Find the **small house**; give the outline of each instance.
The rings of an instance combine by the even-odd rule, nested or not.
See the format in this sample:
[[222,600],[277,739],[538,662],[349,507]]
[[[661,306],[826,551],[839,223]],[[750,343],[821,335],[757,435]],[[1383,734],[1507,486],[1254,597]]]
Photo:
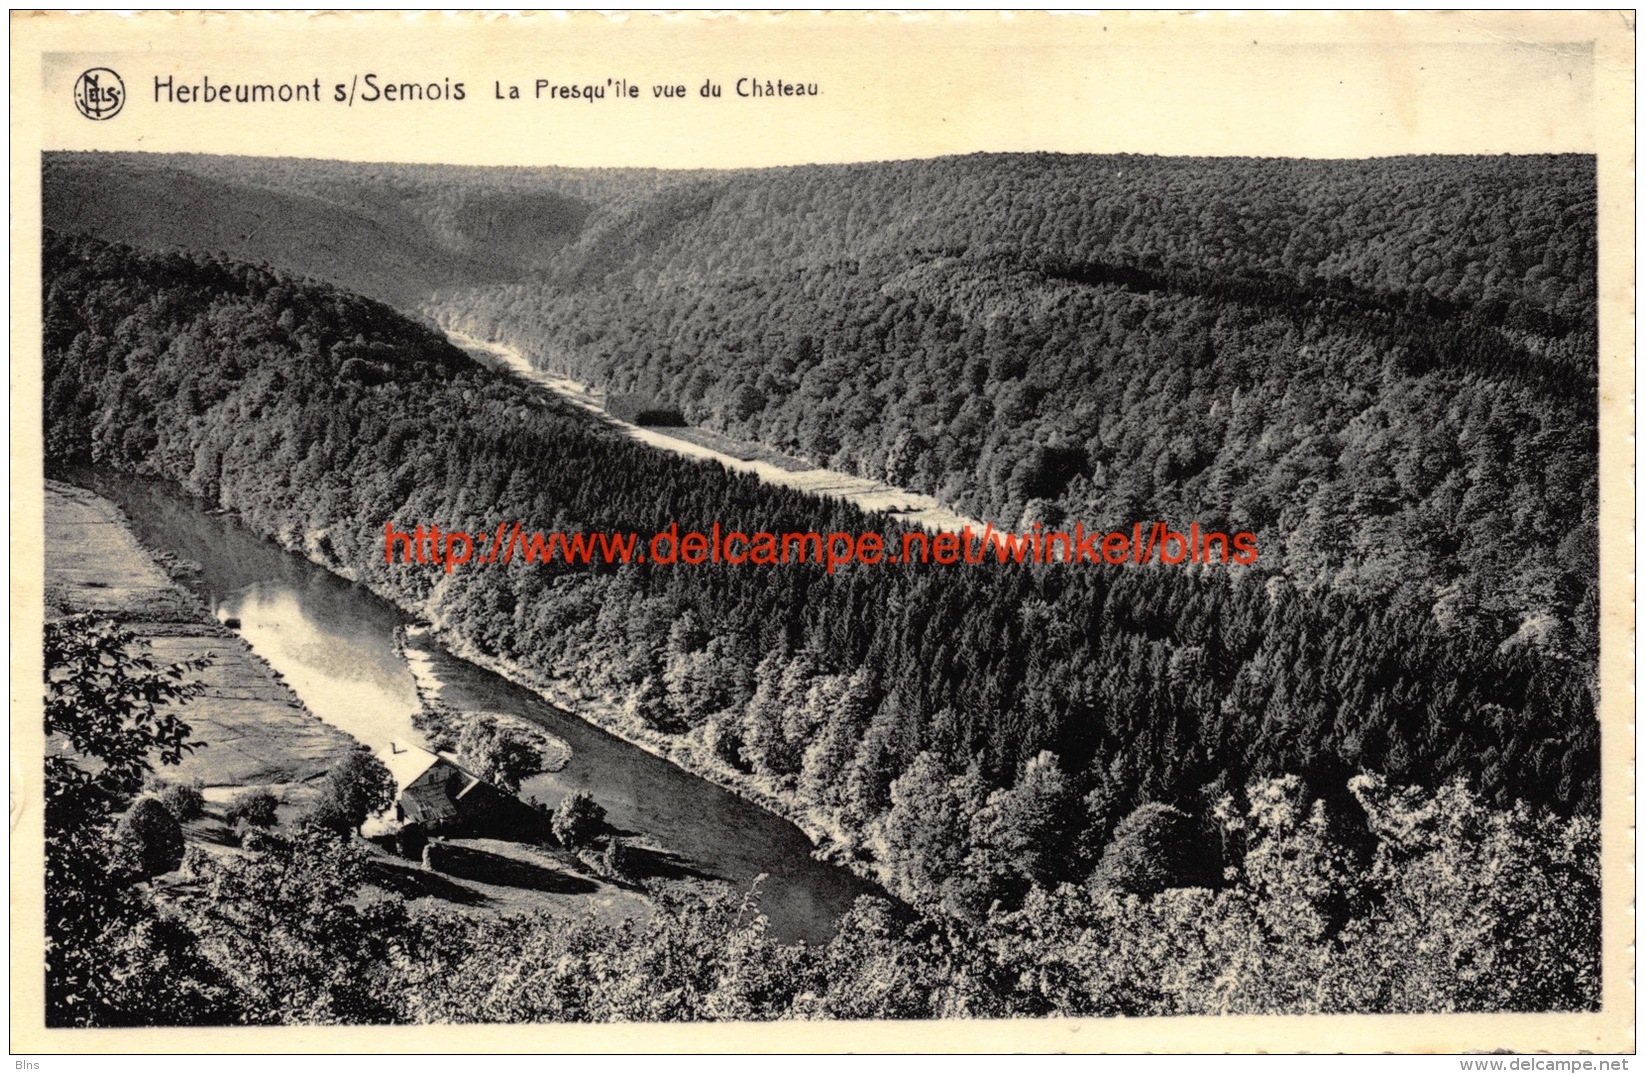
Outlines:
[[393,743],[377,755],[395,780],[397,793],[394,805],[367,824],[379,834],[389,834],[414,823],[427,833],[455,833],[479,828],[495,815],[507,798],[504,793],[463,768],[458,758],[448,753],[436,753],[411,745]]

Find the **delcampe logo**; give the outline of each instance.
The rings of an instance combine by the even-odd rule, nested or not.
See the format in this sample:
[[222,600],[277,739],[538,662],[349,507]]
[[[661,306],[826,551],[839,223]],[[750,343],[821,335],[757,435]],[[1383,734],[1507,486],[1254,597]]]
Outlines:
[[96,67],[84,71],[76,81],[73,93],[75,105],[81,114],[92,120],[108,120],[118,114],[124,106],[126,94],[123,82],[118,73],[108,68]]

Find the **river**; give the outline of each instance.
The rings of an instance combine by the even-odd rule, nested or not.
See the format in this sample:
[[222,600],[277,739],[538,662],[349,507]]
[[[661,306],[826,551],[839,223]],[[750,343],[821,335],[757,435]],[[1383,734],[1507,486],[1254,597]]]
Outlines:
[[484,341],[448,327],[444,331],[449,340],[481,364],[507,373],[554,394],[614,426],[633,439],[664,452],[698,460],[716,462],[730,470],[754,474],[765,483],[801,491],[814,496],[844,500],[868,512],[880,512],[900,521],[934,532],[984,532],[985,524],[942,505],[933,497],[871,479],[806,465],[782,466],[757,458],[742,458],[672,434],[667,427],[643,427],[617,419],[601,407],[588,387],[567,377],[534,367],[518,349],[502,343]]
[[[377,750],[395,738],[415,737],[409,720],[418,703],[412,674],[396,647],[395,632],[412,617],[371,592],[259,537],[230,516],[213,514],[179,491],[158,483],[82,472],[72,477],[123,509],[143,545],[199,565],[200,571],[185,581],[220,618],[235,618],[246,641],[282,675],[313,713]],[[522,791],[551,804],[567,791],[586,788],[606,810],[612,825],[669,851],[681,874],[719,879],[746,890],[761,873],[761,904],[776,937],[820,942],[832,934],[834,923],[859,895],[880,892],[846,869],[813,859],[811,841],[793,824],[734,794],[629,744],[490,671],[452,656],[424,638],[433,674],[443,683],[442,700],[456,708],[505,712],[537,724],[569,744],[574,755],[564,770],[530,779]]]

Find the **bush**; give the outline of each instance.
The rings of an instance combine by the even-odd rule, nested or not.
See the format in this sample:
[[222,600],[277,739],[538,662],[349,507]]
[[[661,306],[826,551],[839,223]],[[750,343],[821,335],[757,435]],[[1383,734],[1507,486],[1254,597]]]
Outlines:
[[297,818],[296,827],[303,829],[316,829],[339,835],[346,835],[356,830],[358,825],[333,794],[324,793]]
[[577,790],[566,795],[556,808],[551,823],[553,834],[565,846],[573,849],[587,844],[605,828],[606,811],[597,804],[587,790]]
[[600,870],[605,876],[616,879],[631,879],[634,864],[634,856],[630,847],[620,837],[612,836],[608,842],[600,863]]
[[224,814],[225,822],[232,826],[243,820],[250,826],[265,828],[273,827],[276,821],[279,798],[266,788],[254,788],[241,792],[232,799]]
[[145,796],[138,799],[117,825],[115,833],[115,857],[119,867],[141,879],[149,879],[177,869],[183,863],[184,841],[181,827],[177,820],[155,796]]
[[147,789],[179,822],[194,820],[202,816],[204,811],[203,783],[199,780],[176,784],[157,778],[151,780]]
[[403,826],[396,837],[397,850],[401,857],[413,861],[421,861],[424,849],[428,844],[428,836],[421,824],[413,822]]

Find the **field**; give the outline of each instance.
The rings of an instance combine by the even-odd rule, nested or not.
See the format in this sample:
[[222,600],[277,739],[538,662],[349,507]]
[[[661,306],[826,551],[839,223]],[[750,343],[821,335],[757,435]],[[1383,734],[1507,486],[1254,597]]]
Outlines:
[[275,672],[230,630],[212,620],[189,593],[173,582],[130,533],[116,507],[86,490],[50,481],[46,490],[46,560],[48,609],[63,614],[95,612],[119,619],[152,646],[155,659],[166,663],[205,658],[211,662],[198,676],[206,685],[206,694],[188,703],[186,719],[193,730],[192,740],[207,744],[162,775],[177,781],[201,780],[209,797],[220,798],[249,786],[265,786],[295,806],[313,795],[311,785],[355,745],[352,739],[311,715]]

